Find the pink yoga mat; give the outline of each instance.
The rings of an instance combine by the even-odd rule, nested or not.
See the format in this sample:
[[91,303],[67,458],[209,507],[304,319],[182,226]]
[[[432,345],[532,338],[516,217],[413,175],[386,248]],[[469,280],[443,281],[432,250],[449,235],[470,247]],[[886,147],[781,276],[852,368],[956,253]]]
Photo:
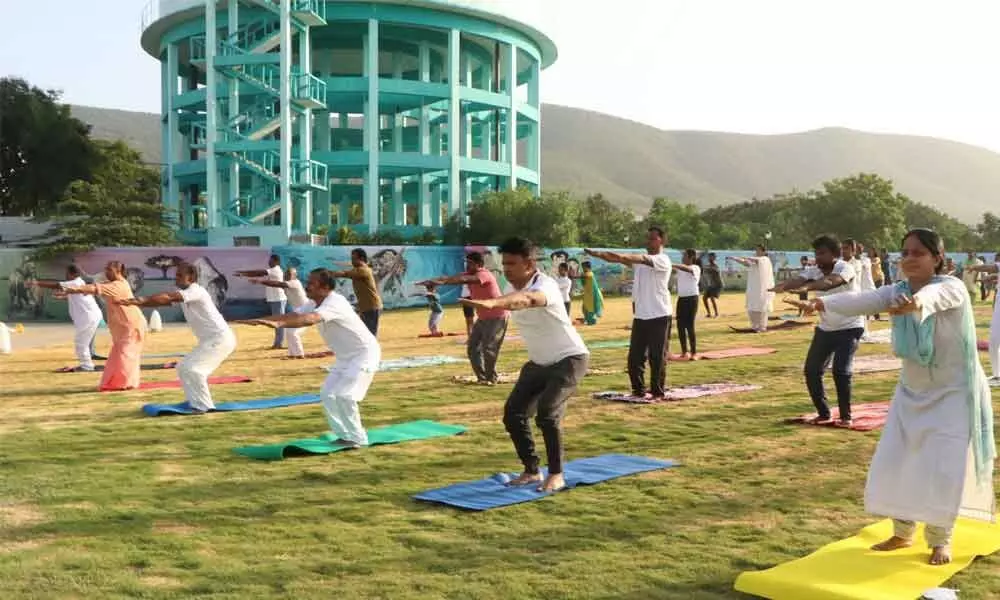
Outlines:
[[871,431],[881,429],[885,424],[890,404],[889,402],[861,404],[852,406],[852,425],[848,427],[839,427],[839,410],[835,407],[831,408],[832,420],[824,423],[811,423],[810,421],[816,417],[815,413],[803,415],[787,420],[786,423],[810,425],[825,427],[835,427],[857,431]]
[[977,346],[978,350],[983,351],[988,351],[989,349],[989,342],[985,340],[980,340],[977,342]]
[[[708,360],[718,360],[730,358],[756,356],[772,354],[778,351],[774,348],[758,347],[742,347],[740,348],[732,348],[702,353],[698,355],[701,359]],[[682,355],[671,354],[669,359],[670,361],[681,362],[689,361],[689,359],[680,357]]]
[[[144,382],[140,384],[139,390],[174,389],[183,387],[181,383],[178,379],[173,381]],[[253,381],[250,377],[242,376],[222,376],[218,377],[210,377],[208,381],[210,385],[216,385],[236,383],[245,383]],[[128,390],[106,390],[109,391],[130,391]]]

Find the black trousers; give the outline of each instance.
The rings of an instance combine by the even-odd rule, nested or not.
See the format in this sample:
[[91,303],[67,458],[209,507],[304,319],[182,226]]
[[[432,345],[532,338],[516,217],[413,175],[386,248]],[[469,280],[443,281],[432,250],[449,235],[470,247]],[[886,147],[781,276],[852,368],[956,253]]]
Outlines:
[[864,331],[863,327],[837,331],[825,331],[817,328],[808,351],[804,369],[807,388],[819,416],[825,418],[831,417],[823,382],[823,376],[832,354],[833,377],[837,393],[840,419],[848,421],[851,417],[851,403],[853,364],[853,359]]
[[696,346],[695,321],[698,310],[699,296],[687,296],[678,298],[676,308],[676,322],[682,353],[688,353],[688,340],[690,340],[690,349],[692,354],[697,353]]
[[377,337],[379,326],[379,322],[381,313],[381,309],[376,309],[374,310],[361,312],[360,316],[363,322],[372,334]]
[[540,462],[536,450],[529,420],[534,414],[536,425],[540,428],[545,445],[549,474],[558,474],[563,472],[563,449],[561,425],[567,402],[586,373],[589,361],[589,355],[578,355],[565,358],[551,365],[543,366],[528,361],[522,368],[519,377],[505,404],[503,421],[526,473],[537,474],[540,470]]
[[655,396],[665,395],[667,371],[666,361],[672,325],[672,317],[666,316],[653,319],[633,319],[628,356],[628,371],[633,395],[640,396],[645,393],[645,363],[648,357],[650,368],[650,392]]

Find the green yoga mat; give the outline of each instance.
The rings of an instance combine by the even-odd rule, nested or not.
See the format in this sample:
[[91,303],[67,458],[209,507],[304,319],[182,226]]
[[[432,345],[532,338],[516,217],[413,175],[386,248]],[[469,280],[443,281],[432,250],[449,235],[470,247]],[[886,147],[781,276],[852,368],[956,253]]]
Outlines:
[[[463,433],[468,429],[463,426],[449,425],[427,420],[412,421],[368,430],[369,446],[400,443],[408,441],[453,436]],[[279,444],[235,448],[233,452],[254,459],[272,461],[295,456],[324,455],[347,449],[342,446],[332,444],[335,440],[329,432],[318,438],[296,440]]]
[[593,349],[597,349],[620,348],[627,347],[631,344],[629,340],[609,340],[593,342],[587,344],[588,348]]

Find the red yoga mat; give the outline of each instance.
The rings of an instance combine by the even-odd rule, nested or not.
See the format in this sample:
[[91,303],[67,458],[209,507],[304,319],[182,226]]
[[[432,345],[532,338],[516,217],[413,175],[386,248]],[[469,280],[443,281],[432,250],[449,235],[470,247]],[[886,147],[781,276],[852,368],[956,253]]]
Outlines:
[[[701,353],[698,355],[701,359],[708,360],[718,360],[730,358],[767,355],[777,352],[775,348],[757,347],[739,347]],[[681,355],[671,354],[669,360],[679,362],[689,361],[690,359],[681,357]]]
[[[139,390],[174,389],[183,387],[179,380],[169,381],[145,382],[140,384]],[[252,381],[251,377],[241,376],[221,376],[217,377],[210,377],[207,382],[211,385],[216,385],[236,383],[247,383]],[[107,392],[124,391],[129,390],[103,390]]]
[[890,402],[861,404],[852,406],[852,425],[848,427],[839,427],[839,410],[834,406],[831,411],[832,420],[824,423],[814,423],[810,422],[818,415],[814,413],[799,416],[785,421],[791,424],[801,424],[825,427],[835,427],[857,431],[872,431],[882,428],[885,424],[889,409]]
[[989,342],[985,340],[980,340],[977,342],[977,346],[978,350],[983,351],[988,351],[989,349]]

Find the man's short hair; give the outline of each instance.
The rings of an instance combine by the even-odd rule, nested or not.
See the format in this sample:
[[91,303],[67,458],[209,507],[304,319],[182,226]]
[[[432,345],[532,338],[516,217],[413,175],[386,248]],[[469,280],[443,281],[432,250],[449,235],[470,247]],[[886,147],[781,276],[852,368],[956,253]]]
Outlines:
[[323,268],[317,268],[310,271],[310,277],[314,277],[319,284],[325,288],[331,290],[335,288],[336,280],[333,276],[333,274],[329,269]]
[[195,280],[199,279],[199,275],[197,267],[193,264],[184,262],[177,265],[176,270],[177,274],[186,275]]
[[825,249],[829,250],[835,256],[840,256],[841,252],[841,243],[835,236],[829,235],[822,235],[812,240],[812,247],[814,250]]
[[79,267],[74,264],[67,265],[66,271],[68,275],[75,278],[81,276],[81,271]]
[[474,251],[467,253],[466,258],[468,260],[479,266],[485,266],[485,261],[483,255],[479,252]]
[[498,249],[499,253],[517,255],[527,259],[535,258],[535,252],[536,248],[532,242],[524,238],[518,237],[512,237],[503,242]]
[[367,263],[368,261],[368,256],[366,251],[362,248],[356,248],[351,251],[352,256],[356,256],[360,261]]

